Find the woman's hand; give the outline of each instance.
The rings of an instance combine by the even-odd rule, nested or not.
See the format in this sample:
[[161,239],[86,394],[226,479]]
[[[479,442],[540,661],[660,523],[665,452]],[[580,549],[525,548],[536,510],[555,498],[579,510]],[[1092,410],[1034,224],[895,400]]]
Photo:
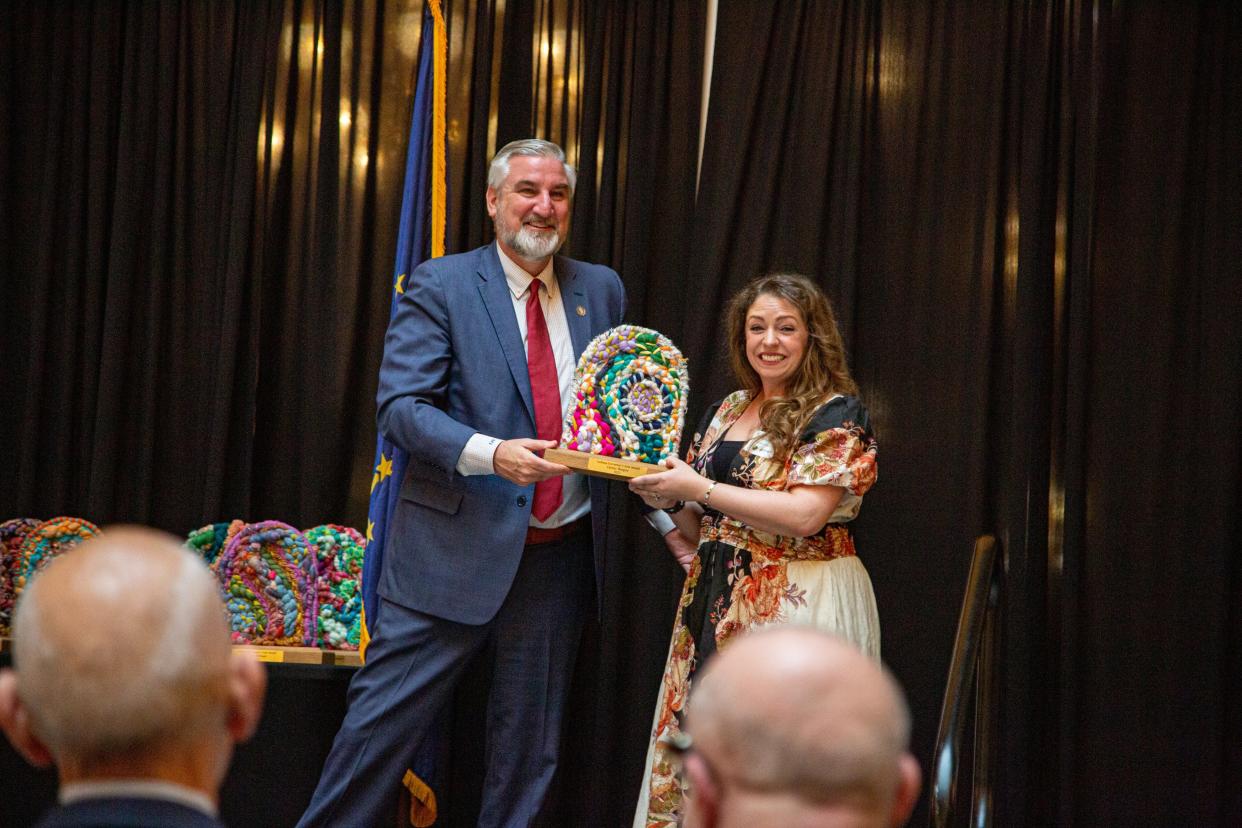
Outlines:
[[643,492],[638,490],[631,486],[631,490],[638,494],[645,504],[652,509],[664,509],[673,507],[676,501],[656,494]]
[[635,492],[652,508],[667,508],[673,506],[676,501],[692,501],[702,497],[711,482],[696,472],[683,461],[677,458],[667,458],[664,463],[668,471],[643,475],[630,480],[628,485],[631,491]]

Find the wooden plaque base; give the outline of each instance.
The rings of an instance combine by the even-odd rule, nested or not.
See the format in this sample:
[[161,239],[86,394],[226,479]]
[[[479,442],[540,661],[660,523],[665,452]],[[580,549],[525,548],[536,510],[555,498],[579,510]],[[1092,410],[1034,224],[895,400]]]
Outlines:
[[234,650],[253,653],[260,662],[283,663],[323,664],[323,652],[317,648],[289,646],[265,645],[234,645]]
[[643,475],[667,470],[664,466],[636,461],[591,454],[577,451],[560,449],[549,449],[544,451],[543,456],[548,461],[565,465],[581,473],[617,480],[626,480]]
[[252,652],[259,661],[273,663],[320,664],[343,666],[360,666],[361,660],[357,651],[330,650],[307,647],[264,645],[233,645],[233,650]]

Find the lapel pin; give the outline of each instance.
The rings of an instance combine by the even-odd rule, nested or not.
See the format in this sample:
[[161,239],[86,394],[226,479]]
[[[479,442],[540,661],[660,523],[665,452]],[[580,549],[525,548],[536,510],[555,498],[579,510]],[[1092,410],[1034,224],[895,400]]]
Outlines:
[[579,304],[576,308],[576,312],[579,317],[584,317],[587,312],[585,307]]

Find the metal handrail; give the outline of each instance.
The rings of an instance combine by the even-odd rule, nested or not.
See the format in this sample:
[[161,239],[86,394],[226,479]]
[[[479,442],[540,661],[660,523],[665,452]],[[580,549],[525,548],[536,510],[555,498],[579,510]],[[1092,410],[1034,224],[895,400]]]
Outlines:
[[977,828],[985,828],[991,821],[991,800],[988,747],[991,735],[992,656],[995,641],[994,618],[999,588],[996,560],[996,538],[986,534],[976,540],[965,594],[958,623],[932,763],[931,825],[935,828],[947,828],[956,801],[958,768],[960,761],[968,697],[973,683],[976,687],[975,772],[973,788],[971,824]]

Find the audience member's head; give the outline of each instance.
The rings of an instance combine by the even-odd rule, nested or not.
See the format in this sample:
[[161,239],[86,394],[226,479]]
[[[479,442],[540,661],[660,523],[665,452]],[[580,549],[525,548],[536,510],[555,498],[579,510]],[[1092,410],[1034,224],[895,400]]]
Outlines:
[[908,751],[910,724],[908,709],[898,684],[882,667],[839,638],[809,628],[787,627],[759,631],[741,638],[709,662],[690,702],[686,732],[692,736],[693,748],[684,758],[684,768],[692,791],[686,824],[696,826],[783,826],[787,828],[818,826],[890,826],[905,824],[918,794],[921,771]]
[[18,751],[36,766],[56,765],[63,784],[87,781],[148,779],[170,782],[199,790],[215,800],[236,743],[250,737],[259,721],[266,678],[262,666],[250,658],[233,657],[222,602],[209,570],[170,536],[141,528],[113,527],[56,560],[23,591],[13,623],[13,669],[0,672],[0,725]]

